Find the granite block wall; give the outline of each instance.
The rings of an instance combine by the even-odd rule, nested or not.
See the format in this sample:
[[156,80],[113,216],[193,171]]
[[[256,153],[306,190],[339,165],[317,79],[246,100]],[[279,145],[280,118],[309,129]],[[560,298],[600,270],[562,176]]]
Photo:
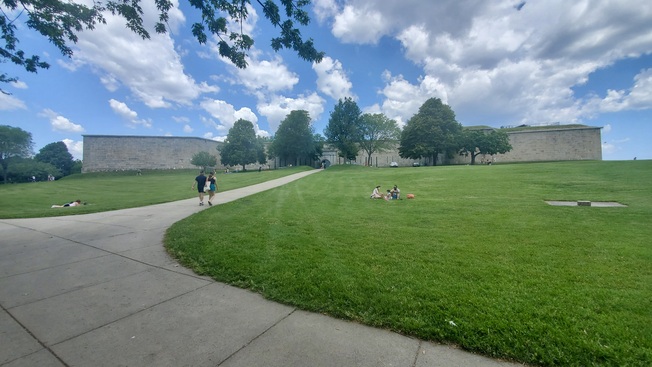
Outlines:
[[[194,154],[205,150],[218,158],[218,169],[225,169],[219,162],[220,153],[217,148],[223,143],[208,139],[189,137],[116,136],[102,135],[84,135],[83,172],[149,169],[189,169],[197,168],[189,162]],[[508,132],[510,142],[513,148],[510,152],[492,157],[477,156],[475,164],[492,161],[496,163],[575,160],[602,160],[601,137],[601,127],[581,127],[550,129],[532,129]],[[423,165],[433,165],[428,159],[404,159],[398,156],[398,142],[394,150],[372,154],[372,167],[389,167],[391,162],[397,162],[399,166],[411,166],[416,163]],[[348,162],[337,156],[337,151],[325,147],[322,159],[327,160],[332,164],[344,164]],[[470,164],[470,157],[458,156],[448,159],[440,154],[437,164]],[[365,165],[367,156],[362,150],[353,164]],[[284,164],[278,160],[271,159],[265,168],[273,169]],[[258,169],[258,165],[248,165],[247,170]],[[314,166],[318,167],[320,162],[315,162]]]
[[219,162],[219,152],[216,148],[222,143],[208,139],[189,137],[166,137],[132,136],[84,135],[83,162],[82,172],[112,171],[121,170],[156,169],[191,169],[198,168],[189,163],[194,155],[202,151],[206,151],[217,157]]

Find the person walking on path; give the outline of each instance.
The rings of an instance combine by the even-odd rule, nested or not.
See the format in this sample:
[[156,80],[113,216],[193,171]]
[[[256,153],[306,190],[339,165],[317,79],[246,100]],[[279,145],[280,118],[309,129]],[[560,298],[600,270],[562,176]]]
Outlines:
[[208,177],[209,193],[208,191],[209,195],[208,202],[209,206],[212,206],[212,200],[214,197],[217,190],[216,177],[214,173],[210,173]]
[[194,182],[193,181],[192,189],[195,189],[195,185],[197,185],[198,194],[200,203],[199,202],[200,207],[204,205],[203,201],[205,192],[204,188],[206,184],[207,178],[204,174],[204,173],[203,169],[196,178]]

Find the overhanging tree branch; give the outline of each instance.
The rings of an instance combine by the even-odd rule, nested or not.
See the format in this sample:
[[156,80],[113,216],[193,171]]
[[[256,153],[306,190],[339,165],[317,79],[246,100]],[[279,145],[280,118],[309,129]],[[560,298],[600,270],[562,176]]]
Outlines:
[[[46,69],[50,66],[35,56],[26,56],[24,51],[17,48],[19,42],[15,22],[27,13],[26,26],[40,33],[56,46],[63,55],[70,57],[74,54],[70,44],[78,41],[78,33],[84,30],[93,30],[97,24],[105,24],[104,11],[123,17],[127,28],[145,39],[149,39],[150,35],[143,23],[144,12],[140,4],[142,0],[108,0],[104,6],[101,2],[95,2],[90,6],[62,0],[0,0],[0,28],[4,45],[0,45],[0,62],[10,61],[22,67],[28,72],[36,72],[40,69]],[[229,59],[239,68],[247,68],[246,54],[254,44],[254,40],[244,32],[243,25],[248,16],[246,4],[251,4],[251,0],[188,0],[190,4],[201,12],[200,20],[191,24],[191,31],[200,44],[205,44],[208,40],[208,33],[218,37],[218,49],[220,55]],[[308,24],[310,19],[303,7],[309,4],[310,0],[279,0],[284,8],[285,17],[281,17],[281,10],[274,0],[255,0],[263,9],[264,16],[280,31],[280,36],[271,39],[271,46],[276,51],[285,48],[294,50],[299,57],[307,61],[319,62],[323,59],[324,53],[316,50],[312,39],[303,40],[299,29],[295,28],[293,20],[304,26]],[[166,33],[168,28],[169,12],[174,4],[169,0],[154,0],[158,13],[158,19],[153,28],[158,33]],[[229,30],[227,18],[241,24],[237,30]],[[0,82],[12,82],[18,79],[1,73]],[[13,18],[8,14],[20,8],[17,15]]]

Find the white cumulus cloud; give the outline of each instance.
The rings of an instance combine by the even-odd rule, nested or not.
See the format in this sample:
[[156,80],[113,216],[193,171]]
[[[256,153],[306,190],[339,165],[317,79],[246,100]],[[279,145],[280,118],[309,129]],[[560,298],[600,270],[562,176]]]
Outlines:
[[312,67],[315,71],[317,75],[317,84],[319,91],[327,95],[335,100],[343,99],[346,97],[356,97],[351,93],[352,85],[343,69],[340,61],[331,58],[327,56],[319,63],[313,63]]
[[63,139],[62,141],[66,146],[69,152],[73,157],[75,159],[81,160],[83,157],[83,141],[77,141],[70,139]]
[[128,126],[132,128],[139,126],[150,128],[152,125],[151,121],[146,119],[138,119],[138,114],[134,111],[129,108],[125,103],[118,101],[114,99],[110,99],[109,102],[110,106],[114,112],[128,122]]
[[40,115],[49,119],[51,127],[54,131],[63,132],[68,132],[79,133],[84,132],[84,128],[80,125],[74,123],[65,117],[60,115],[54,111],[49,109],[44,109],[40,114]]
[[308,112],[312,120],[317,119],[324,111],[324,99],[316,93],[308,95],[300,95],[296,98],[275,95],[270,97],[270,99],[258,102],[257,108],[261,115],[266,117],[270,126],[271,131],[274,132],[278,129],[280,122],[286,118],[292,110],[304,110]]
[[[80,32],[73,60],[75,68],[88,64],[98,75],[108,90],[115,91],[121,86],[128,88],[134,96],[150,108],[167,108],[175,104],[188,105],[203,93],[218,92],[218,88],[204,82],[198,83],[190,75],[185,73],[181,58],[175,49],[173,41],[169,33],[164,34],[150,33],[151,39],[145,40],[124,26],[124,18],[105,13],[106,24],[97,24],[93,32]],[[186,20],[178,7],[178,1],[173,1],[174,6],[169,12],[170,18],[167,23],[173,33]],[[145,25],[152,25],[157,14],[154,2],[145,2],[140,4],[144,9]]]
[[22,109],[26,109],[25,103],[21,100],[12,95],[8,95],[0,92],[0,110],[6,110],[6,111]]
[[[220,122],[216,122],[212,119],[203,119],[204,124],[213,128],[218,132],[218,136],[222,137],[227,135],[229,130],[237,120],[242,119],[252,122],[257,135],[262,136],[268,136],[268,132],[260,129],[257,123],[258,122],[258,118],[254,112],[248,107],[244,107],[236,110],[234,106],[222,100],[206,99],[199,104],[203,109],[210,114],[212,118],[216,119]],[[209,139],[213,139],[212,131]]]

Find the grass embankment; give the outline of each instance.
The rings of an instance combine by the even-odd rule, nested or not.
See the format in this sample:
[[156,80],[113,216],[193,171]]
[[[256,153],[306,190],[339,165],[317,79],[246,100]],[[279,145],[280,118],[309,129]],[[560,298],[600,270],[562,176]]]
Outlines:
[[[199,170],[161,170],[159,171],[145,171],[139,176],[133,171],[75,174],[53,182],[42,182],[19,184],[0,185],[0,218],[23,218],[55,216],[90,213],[143,206],[197,197],[197,191],[190,189]],[[302,171],[310,168],[306,166],[258,172],[256,171],[217,175],[219,191],[226,191],[259,183]],[[50,208],[54,204],[60,205],[77,199],[86,202],[84,206],[68,208]]]
[[[573,162],[507,165],[381,169],[336,166],[287,185],[198,213],[170,227],[165,240],[167,249],[184,264],[218,280],[256,291],[268,298],[305,309],[381,327],[428,340],[457,344],[465,349],[496,357],[549,366],[646,366],[652,364],[652,246],[652,161],[624,162]],[[404,194],[414,193],[417,199],[386,202],[368,199],[375,184],[385,189],[396,183]],[[628,208],[556,207],[547,205],[544,200],[619,201]]]

